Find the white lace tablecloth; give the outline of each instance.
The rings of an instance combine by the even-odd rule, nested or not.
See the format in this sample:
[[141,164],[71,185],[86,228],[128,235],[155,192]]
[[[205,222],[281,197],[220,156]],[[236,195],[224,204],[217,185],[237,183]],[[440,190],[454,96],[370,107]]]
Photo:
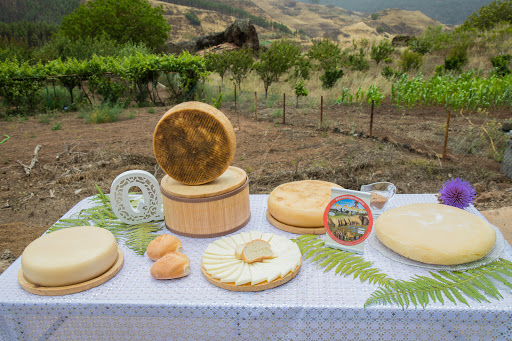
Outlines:
[[[335,275],[333,271],[325,273],[306,260],[298,275],[285,285],[262,292],[246,293],[226,291],[210,284],[203,276],[200,269],[200,259],[206,247],[213,239],[199,239],[180,237],[183,243],[184,252],[191,260],[191,275],[175,280],[155,280],[150,276],[149,269],[153,262],[121,245],[125,255],[125,263],[119,274],[105,284],[81,293],[64,296],[47,297],[30,294],[22,289],[17,282],[20,258],[0,276],[0,340],[7,340],[184,340],[317,340],[321,339],[338,340],[512,340],[512,291],[497,283],[504,297],[499,301],[490,298],[491,303],[470,301],[471,307],[460,304],[456,305],[446,300],[445,305],[432,304],[426,309],[410,307],[404,310],[396,306],[374,306],[363,308],[364,303],[377,287],[356,280]],[[265,217],[267,195],[250,195],[252,217],[250,222],[242,231],[254,230],[277,233],[292,238],[297,236],[277,229],[268,223]],[[379,268],[393,278],[406,279],[414,275],[428,275],[427,270],[398,263],[375,253]],[[396,195],[393,206],[421,202],[436,202],[434,194],[418,195]],[[90,206],[89,200],[85,199],[76,205],[65,217]],[[512,248],[507,244],[502,258],[512,259]],[[481,216],[472,206],[468,211]]]

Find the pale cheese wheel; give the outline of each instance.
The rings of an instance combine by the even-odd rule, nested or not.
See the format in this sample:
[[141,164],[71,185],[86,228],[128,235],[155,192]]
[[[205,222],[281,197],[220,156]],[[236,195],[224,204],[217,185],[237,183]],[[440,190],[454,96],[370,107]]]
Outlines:
[[275,188],[268,197],[268,211],[275,219],[284,224],[296,227],[323,227],[323,217],[325,209],[331,200],[331,187],[344,188],[336,184],[330,182],[315,180],[304,180],[295,182],[285,183]]
[[156,126],[153,137],[153,149],[157,162],[165,173],[175,180],[188,185],[197,185],[211,182],[224,173],[233,159],[236,148],[236,136],[232,125],[229,120],[222,112],[210,105],[199,102],[186,102],[175,106],[165,113]]
[[496,234],[493,228],[484,220],[470,213],[458,208],[441,204],[412,204],[387,211],[380,216],[374,224],[376,235],[381,242],[389,248],[403,256],[413,260],[429,264],[448,265],[462,264],[480,259],[491,251],[496,241]]
[[116,262],[118,255],[118,247],[115,238],[111,232],[102,228],[91,226],[80,226],[67,228],[46,234],[30,243],[25,249],[21,257],[21,264],[24,277],[29,281],[40,286],[52,287],[69,285],[83,282],[97,277],[107,271]]

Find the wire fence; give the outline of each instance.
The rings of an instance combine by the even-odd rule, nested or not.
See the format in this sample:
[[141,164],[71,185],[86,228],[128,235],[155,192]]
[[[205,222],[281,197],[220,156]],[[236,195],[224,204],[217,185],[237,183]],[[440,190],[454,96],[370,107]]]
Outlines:
[[371,105],[364,103],[343,103],[338,98],[296,97],[292,94],[268,94],[236,90],[235,98],[235,88],[220,87],[206,90],[200,99],[210,103],[222,93],[222,106],[248,117],[252,117],[256,120],[301,127],[308,127],[320,130],[362,137],[370,137],[378,141],[393,143],[411,151],[432,158],[458,158],[468,154],[501,162],[509,137],[501,128],[503,123],[512,119],[510,108],[494,108],[469,112],[461,111],[449,111],[441,107],[421,107],[411,108],[399,107],[385,102],[372,110]]

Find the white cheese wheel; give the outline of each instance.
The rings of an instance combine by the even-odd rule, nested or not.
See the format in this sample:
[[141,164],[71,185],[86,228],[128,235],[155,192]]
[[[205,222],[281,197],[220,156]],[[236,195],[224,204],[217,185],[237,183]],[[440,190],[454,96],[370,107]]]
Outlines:
[[285,224],[296,227],[323,227],[323,216],[326,207],[331,200],[331,187],[342,188],[342,187],[334,183],[316,180],[305,180],[295,182],[285,183],[275,188],[268,197],[268,211],[278,221]]
[[[269,239],[273,255],[272,258],[264,260],[260,262],[249,263],[236,259],[234,255],[227,257],[226,255],[227,249],[218,245],[231,245],[231,242],[227,242],[225,236],[221,243],[217,240],[209,244],[203,256],[202,265],[205,271],[214,278],[226,283],[233,283],[236,285],[240,285],[249,283],[253,285],[266,281],[270,282],[295,270],[300,263],[301,259],[301,254],[297,244],[284,237],[268,233],[264,233],[253,231],[244,232],[231,236],[230,241],[244,243],[238,245],[244,245],[249,242],[262,238]],[[230,254],[233,250],[230,246]]]
[[26,279],[37,285],[50,287],[70,285],[84,282],[97,277],[109,269],[116,262],[118,255],[118,248],[115,238],[111,232],[102,228],[91,226],[80,226],[67,228],[46,234],[30,243],[25,249],[21,257],[21,262],[23,273]]
[[491,251],[496,241],[496,234],[493,228],[484,220],[470,213],[458,208],[440,204],[413,204],[386,211],[375,221],[374,228],[378,239],[389,248],[405,257],[421,262],[430,264],[451,265],[466,263],[480,259]]

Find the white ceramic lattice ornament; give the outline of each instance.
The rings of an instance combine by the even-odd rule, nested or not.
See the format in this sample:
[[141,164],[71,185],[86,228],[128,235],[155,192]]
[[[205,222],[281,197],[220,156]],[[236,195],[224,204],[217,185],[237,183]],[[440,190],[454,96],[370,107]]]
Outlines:
[[[162,220],[164,216],[162,208],[162,198],[159,192],[159,186],[158,182],[154,176],[146,171],[138,170],[131,170],[118,175],[112,183],[110,193],[110,198],[113,212],[118,218],[121,221],[128,224],[135,224],[158,220]],[[133,207],[130,200],[129,191],[131,187],[138,187],[142,192],[142,197],[135,208]]]

